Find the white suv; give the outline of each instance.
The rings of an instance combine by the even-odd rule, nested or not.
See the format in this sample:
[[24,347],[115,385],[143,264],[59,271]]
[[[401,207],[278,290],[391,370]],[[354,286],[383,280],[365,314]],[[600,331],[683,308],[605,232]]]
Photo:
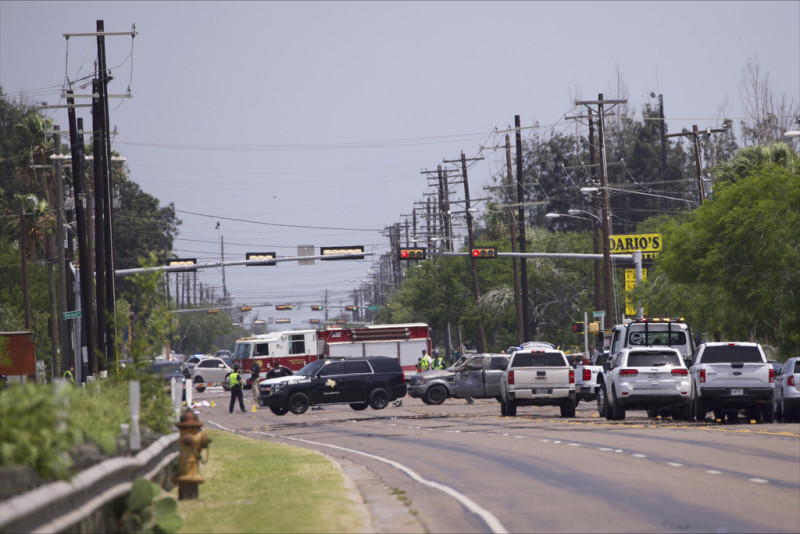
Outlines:
[[678,350],[666,347],[662,348],[623,348],[612,361],[604,364],[604,370],[597,393],[597,402],[599,414],[610,420],[623,420],[628,409],[648,410],[648,415],[654,413],[669,413],[676,419],[690,420],[692,415],[690,398],[691,382],[689,373],[681,354]]

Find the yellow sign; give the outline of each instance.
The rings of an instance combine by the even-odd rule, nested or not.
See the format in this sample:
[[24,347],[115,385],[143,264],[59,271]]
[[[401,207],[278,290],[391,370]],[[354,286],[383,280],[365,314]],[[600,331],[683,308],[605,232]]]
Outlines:
[[[637,314],[637,309],[627,293],[637,286],[636,275],[636,269],[625,269],[625,288],[626,292],[625,303],[626,308],[624,313],[629,316],[633,316]],[[646,280],[647,276],[647,270],[642,268],[642,281]]]
[[609,237],[610,254],[631,254],[637,250],[642,251],[643,259],[652,259],[656,257],[658,253],[662,251],[662,244],[663,240],[661,234],[635,234],[631,235],[613,235]]

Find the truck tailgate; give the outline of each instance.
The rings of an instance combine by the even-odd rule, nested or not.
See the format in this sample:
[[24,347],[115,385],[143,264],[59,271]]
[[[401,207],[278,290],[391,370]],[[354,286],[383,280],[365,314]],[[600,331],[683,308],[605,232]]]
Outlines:
[[770,387],[770,364],[758,363],[718,363],[705,365],[705,387]]
[[517,368],[509,371],[508,387],[510,391],[514,391],[517,398],[531,398],[538,395],[552,395],[555,390],[562,389],[566,392],[569,388],[570,384],[570,378],[569,374],[571,369],[566,367],[550,368],[537,367],[535,368]]

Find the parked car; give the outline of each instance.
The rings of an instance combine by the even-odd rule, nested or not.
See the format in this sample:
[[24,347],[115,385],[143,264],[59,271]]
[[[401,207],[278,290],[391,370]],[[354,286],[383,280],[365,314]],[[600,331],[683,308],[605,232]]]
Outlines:
[[194,368],[200,361],[209,356],[202,354],[196,354],[189,358],[185,359],[181,365],[186,378],[191,378],[191,372]]
[[786,361],[777,372],[774,380],[773,401],[773,412],[775,421],[780,422],[790,422],[800,420],[800,357],[793,357]]
[[442,403],[448,398],[499,398],[500,392],[500,379],[506,368],[509,358],[508,354],[479,354],[471,356],[457,364],[442,370],[431,370],[418,373],[409,379],[408,390],[409,396],[422,399],[426,404],[437,405]]
[[768,363],[763,350],[759,344],[750,342],[709,342],[699,345],[690,370],[692,381],[692,398],[694,415],[697,420],[704,420],[708,412],[713,412],[715,419],[720,420],[724,418],[735,419],[742,410],[749,419],[772,423],[775,369]]
[[308,364],[293,375],[259,381],[258,402],[260,406],[267,406],[275,415],[284,415],[289,411],[295,414],[303,414],[311,405],[328,404],[349,404],[352,409],[358,411],[371,407],[377,410],[385,408],[389,403],[406,395],[407,389],[403,371],[397,357],[367,357],[363,358],[346,358],[317,360]]
[[691,386],[690,376],[681,352],[674,348],[667,347],[659,348],[622,348],[611,361],[603,364],[603,370],[597,394],[598,413],[609,420],[625,420],[627,410],[646,410],[649,416],[659,413],[669,414],[675,419],[690,420],[692,416],[692,408],[690,396]]
[[223,388],[228,389],[226,377],[232,372],[232,367],[222,358],[210,356],[202,359],[194,368],[191,372],[191,380],[198,392],[203,392],[208,386],[223,386]]

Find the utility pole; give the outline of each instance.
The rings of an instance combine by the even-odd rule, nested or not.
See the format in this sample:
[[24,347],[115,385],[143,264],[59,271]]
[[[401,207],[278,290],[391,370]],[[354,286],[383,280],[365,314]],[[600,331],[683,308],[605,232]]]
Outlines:
[[666,137],[665,118],[664,114],[663,95],[659,93],[658,98],[659,106],[660,128],[661,154],[661,169],[662,193],[665,197],[663,200],[663,207],[665,213],[667,210],[667,195],[666,172],[667,166]]
[[[526,241],[525,232],[524,209],[523,166],[521,132],[521,123],[519,115],[515,115],[515,125],[517,168],[517,196],[518,210],[519,238],[519,252],[526,253]],[[531,320],[530,315],[529,289],[527,271],[527,261],[523,257],[520,263],[520,273],[523,322],[523,333],[522,331],[523,342],[531,340],[530,324]]]
[[627,103],[627,100],[605,100],[600,92],[596,101],[576,101],[576,105],[598,105],[598,131],[600,151],[600,172],[601,190],[603,203],[601,220],[603,233],[603,284],[604,306],[609,323],[613,325],[616,321],[616,315],[613,305],[611,289],[611,268],[609,239],[611,234],[610,211],[610,200],[607,175],[607,166],[604,133],[605,104],[613,105]]
[[[99,353],[105,361],[108,356],[106,352],[106,283],[104,223],[105,176],[105,144],[103,140],[104,119],[103,114],[103,104],[100,98],[92,100],[92,120],[93,134],[92,138],[93,154],[93,172],[94,222],[95,280],[95,292],[97,316],[97,347]],[[102,95],[100,79],[95,79],[92,83],[93,93]],[[98,36],[98,45],[101,37]],[[99,367],[105,368],[105,364]],[[101,50],[97,49],[99,55]],[[99,27],[97,31],[102,31]]]
[[[513,196],[513,173],[510,137],[507,133],[505,137],[506,159],[507,168],[506,181],[507,190],[506,195],[508,207],[509,225],[511,237],[511,246],[512,252],[516,252],[517,246],[517,235],[516,220],[511,200]],[[517,341],[520,346],[524,341],[523,337],[524,327],[522,305],[520,297],[520,288],[519,265],[518,259],[515,255],[512,259],[514,286],[514,296],[517,324]]]
[[[598,255],[600,251],[600,240],[599,197],[599,191],[592,194],[592,212],[594,216],[592,221],[593,235],[593,252]],[[599,310],[603,307],[601,286],[602,278],[602,264],[598,259],[593,262],[594,268],[594,310]],[[594,128],[593,111],[590,107],[588,111],[589,115],[589,135],[591,172],[592,186],[596,181],[596,176],[597,172],[596,163],[596,153],[594,135]]]
[[[468,160],[462,151],[460,161],[462,169],[462,175],[464,190],[468,236],[468,242],[470,250],[475,247],[472,219],[472,215],[470,209],[470,200],[467,169],[467,161],[478,161],[484,158],[471,158]],[[470,256],[473,291],[476,305],[478,308],[480,299],[480,292],[477,274],[477,261],[475,257]],[[482,317],[482,313],[478,312],[479,321],[477,327],[477,349],[479,353],[487,352],[485,333]],[[449,161],[445,160],[445,163],[456,163],[459,161]]]
[[[95,352],[95,344],[92,297],[92,276],[87,239],[87,223],[84,204],[86,197],[84,189],[84,167],[82,134],[83,128],[83,119],[76,119],[74,99],[72,95],[72,90],[67,90],[67,100],[72,158],[72,177],[74,193],[79,257],[79,271],[82,317],[82,330],[85,336],[89,370],[92,374],[97,372],[97,364]],[[82,344],[83,340],[78,339],[76,350],[76,369],[83,364]]]
[[665,137],[692,136],[694,144],[695,160],[698,188],[698,196],[700,205],[705,199],[705,188],[702,176],[701,154],[700,153],[699,135],[703,133],[708,136],[712,133],[721,133],[726,131],[726,129],[714,129],[708,128],[702,132],[699,132],[697,125],[693,125],[691,132],[684,132],[673,134],[669,134]]
[[[70,347],[68,333],[68,321],[63,318],[67,310],[66,262],[64,250],[64,197],[62,160],[59,158],[54,160],[56,193],[55,201],[56,219],[56,236],[57,246],[59,293],[58,327],[61,355],[61,365],[57,377],[62,376],[61,371],[69,369],[72,361],[70,353]],[[55,155],[61,155],[62,144],[60,130],[60,126],[55,125],[53,138]]]

